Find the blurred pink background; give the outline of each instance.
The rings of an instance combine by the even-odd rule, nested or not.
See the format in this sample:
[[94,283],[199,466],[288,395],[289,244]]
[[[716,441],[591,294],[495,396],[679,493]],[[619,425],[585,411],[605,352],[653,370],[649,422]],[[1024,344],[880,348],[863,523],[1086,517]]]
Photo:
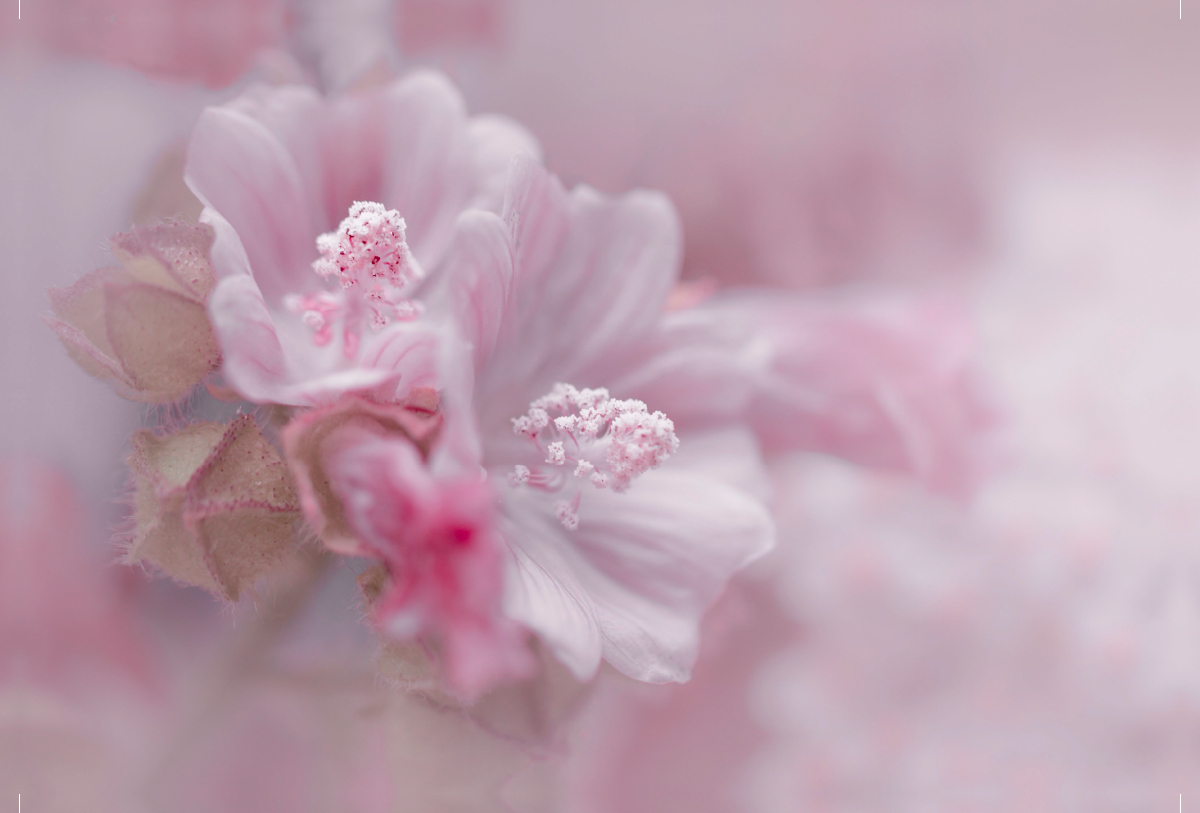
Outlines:
[[[0,18],[0,235],[5,293],[0,308],[0,797],[29,810],[314,811],[487,810],[607,812],[1122,811],[1200,808],[1200,362],[1200,106],[1200,8],[1119,0],[1031,2],[716,0],[396,0],[245,2],[26,0],[18,23],[16,1]],[[936,294],[963,305],[979,377],[996,416],[984,472],[973,494],[952,500],[912,481],[813,454],[777,455],[772,467],[780,547],[739,577],[709,614],[700,662],[689,685],[643,687],[607,671],[581,696],[543,685],[524,717],[488,710],[457,718],[379,683],[351,572],[289,575],[309,599],[297,610],[246,600],[230,611],[202,594],[113,564],[112,528],[123,519],[123,448],[141,413],[77,369],[41,321],[47,289],[107,263],[107,237],[152,215],[189,213],[178,181],[180,144],[203,105],[230,98],[250,81],[309,81],[330,92],[416,65],[439,66],[460,84],[472,110],[513,116],[543,141],[548,165],[566,180],[613,192],[642,185],[668,191],[685,220],[685,276],[725,285],[764,284],[852,298]]]

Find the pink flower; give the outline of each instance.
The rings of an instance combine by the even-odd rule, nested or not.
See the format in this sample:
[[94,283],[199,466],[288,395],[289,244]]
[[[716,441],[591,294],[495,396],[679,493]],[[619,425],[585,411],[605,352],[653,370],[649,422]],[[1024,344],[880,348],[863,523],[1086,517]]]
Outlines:
[[[413,285],[442,262],[459,215],[471,208],[499,210],[507,162],[518,150],[538,154],[537,144],[519,126],[497,118],[466,116],[462,99],[444,78],[432,73],[418,73],[371,91],[326,99],[306,87],[256,87],[226,106],[209,108],[200,117],[190,142],[185,176],[189,186],[206,207],[200,219],[214,227],[213,264],[217,280],[208,308],[224,357],[224,374],[231,386],[250,401],[298,405],[329,403],[341,392],[379,387],[386,401],[402,388],[431,381],[434,336],[407,306]],[[368,283],[354,268],[336,272],[333,258],[353,233],[382,235],[384,217],[400,251],[394,275]],[[346,213],[355,201],[380,201],[379,208]],[[339,287],[328,286],[312,265],[322,257],[318,272],[338,277]]]
[[[264,91],[205,114],[190,145],[189,180],[218,236],[213,258],[220,280],[210,308],[232,386],[253,400],[318,407],[285,431],[309,517],[334,549],[375,555],[387,565],[390,581],[375,618],[393,638],[440,640],[452,682],[469,694],[523,668],[519,640],[500,614],[533,630],[579,680],[593,676],[603,658],[632,678],[654,682],[686,680],[696,656],[700,616],[734,573],[773,544],[759,440],[835,453],[956,485],[966,467],[958,448],[974,426],[959,332],[924,328],[909,308],[862,313],[764,292],[671,298],[679,273],[681,238],[676,212],[663,196],[639,191],[613,200],[584,187],[569,193],[521,148],[524,136],[508,125],[467,123],[459,102],[440,80],[422,74],[374,95],[323,104],[304,90]],[[382,414],[426,384],[438,387],[440,427],[434,439]],[[346,404],[378,403],[349,422]],[[434,130],[429,121],[441,121],[441,151],[429,152]],[[324,406],[351,390],[370,397]],[[380,117],[364,98],[403,119]],[[513,153],[503,184],[499,167]]]
[[403,438],[382,438],[364,429],[348,428],[339,435],[340,447],[331,452],[328,468],[331,484],[342,500],[348,523],[365,547],[384,562],[390,580],[372,610],[384,634],[394,640],[433,639],[440,647],[448,683],[461,695],[470,700],[503,679],[528,675],[534,662],[524,646],[524,632],[500,614],[504,585],[505,544],[494,529],[492,488],[477,477],[435,478],[412,443]]
[[570,193],[531,159],[514,160],[502,215],[479,213],[463,219],[444,272],[450,279],[471,277],[473,284],[444,283],[461,295],[449,301],[471,355],[461,363],[476,370],[472,391],[454,385],[471,377],[450,373],[445,398],[448,407],[471,402],[474,414],[446,415],[450,436],[456,421],[469,421],[479,428],[475,462],[485,468],[501,502],[496,523],[510,550],[504,612],[537,633],[578,679],[591,678],[603,658],[635,679],[659,682],[686,679],[696,651],[699,617],[733,572],[771,547],[772,523],[755,485],[760,474],[758,449],[748,431],[732,418],[676,435],[671,410],[680,400],[637,401],[637,390],[601,390],[641,363],[639,352],[654,341],[678,269],[680,236],[673,208],[661,195],[641,192],[610,200],[585,187]]
[[692,309],[666,311],[679,272],[680,232],[674,210],[662,196],[641,191],[610,200],[585,187],[570,193],[534,161],[516,158],[512,167],[504,209],[499,216],[481,213],[463,219],[444,274],[473,278],[452,310],[472,351],[476,373],[471,393],[446,391],[446,403],[471,400],[479,433],[479,459],[501,495],[498,525],[512,552],[505,605],[508,615],[536,631],[579,679],[592,676],[602,658],[632,678],[655,682],[686,680],[696,653],[700,616],[735,571],[770,548],[773,539],[758,439],[772,440],[777,448],[813,448],[892,468],[914,470],[954,486],[970,461],[961,448],[973,429],[976,404],[965,376],[965,337],[951,328],[921,328],[920,308],[869,309],[809,304],[803,297],[763,291],[717,294]]

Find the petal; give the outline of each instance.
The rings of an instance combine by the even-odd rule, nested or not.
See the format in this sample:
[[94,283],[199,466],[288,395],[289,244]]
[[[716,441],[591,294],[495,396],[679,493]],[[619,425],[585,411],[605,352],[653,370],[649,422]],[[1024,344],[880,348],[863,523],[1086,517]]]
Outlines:
[[518,126],[497,118],[468,121],[462,96],[443,75],[425,70],[408,75],[386,91],[387,141],[382,202],[400,212],[406,219],[409,246],[425,268],[435,267],[449,245],[458,215],[465,209],[488,205],[497,209],[502,201],[508,162],[517,151],[539,152],[536,143]]
[[862,295],[822,296],[763,290],[722,291],[694,308],[665,314],[655,335],[612,363],[622,373],[606,380],[613,394],[638,398],[667,413],[681,430],[747,420],[769,450],[802,449],[832,454],[862,465],[916,474],[934,487],[950,493],[965,493],[977,475],[979,438],[990,422],[988,410],[971,379],[971,336],[963,308],[945,300]]
[[229,383],[246,399],[261,403],[286,401],[275,399],[285,386],[286,364],[282,348],[271,315],[253,278],[240,274],[220,280],[210,297],[208,307],[211,322],[224,356],[223,372]]
[[[251,271],[266,300],[276,304],[285,294],[317,288],[318,279],[309,266],[315,255],[316,228],[310,223],[310,199],[296,162],[283,143],[264,124],[240,110],[224,107],[206,109],[199,117],[188,148],[185,181],[200,200],[226,220],[240,238]],[[218,263],[223,253],[214,246],[214,264]],[[217,267],[218,278],[230,273]],[[217,242],[228,238],[218,231]]]
[[682,466],[648,472],[623,494],[601,491],[586,494],[580,505],[580,524],[569,540],[589,564],[575,574],[592,601],[604,640],[604,657],[618,670],[635,679],[656,683],[687,680],[697,652],[701,616],[736,571],[768,551],[774,543],[774,526],[765,505],[742,490],[705,477]]
[[472,346],[475,368],[480,370],[494,349],[510,294],[513,272],[513,253],[508,229],[498,215],[482,211],[469,211],[460,216],[453,242],[439,278],[438,290],[425,302],[436,309],[442,299],[458,325],[463,339]]
[[508,565],[504,606],[505,614],[538,634],[554,655],[578,680],[589,680],[596,674],[602,655],[602,642],[595,608],[587,590],[576,576],[576,572],[587,565],[562,538],[564,531],[537,502],[525,499],[527,492],[510,492],[504,501],[508,517],[501,522],[501,532],[508,543],[512,554]]
[[585,380],[590,367],[602,362],[604,356],[622,347],[642,341],[656,323],[680,269],[682,239],[679,218],[668,198],[658,193],[638,191],[611,200],[586,187],[572,194],[573,228],[543,297],[543,306],[552,317],[559,357],[554,360],[555,372],[564,380]]
[[[515,275],[510,324],[505,325],[491,373],[480,388],[507,418],[525,409],[528,391],[546,391],[557,379],[587,386],[602,383],[613,358],[646,340],[660,314],[669,291],[678,273],[681,239],[678,218],[667,198],[652,192],[634,192],[619,198],[606,198],[587,188],[579,188],[567,199],[543,170],[526,162],[515,164],[504,216],[513,230],[519,258]],[[569,230],[561,237],[561,223],[569,222]],[[517,392],[510,387],[515,380],[523,383]],[[523,247],[528,235],[533,251]]]
[[313,239],[320,230],[332,227],[344,217],[346,204],[333,214],[336,219],[331,220],[323,205],[329,172],[326,145],[332,122],[340,119],[340,110],[330,111],[335,105],[324,100],[316,90],[308,86],[296,84],[279,86],[255,85],[223,107],[250,117],[263,126],[286,151],[295,169],[304,193],[302,200],[306,206],[309,219],[306,223],[312,230],[308,239]]
[[418,321],[407,323],[394,323],[371,340],[361,352],[358,363],[361,372],[379,376],[391,385],[389,392],[381,393],[387,400],[400,400],[411,388],[421,386],[441,386],[438,373],[439,343],[443,334],[435,326]]
[[608,389],[616,396],[642,399],[652,409],[664,411],[673,420],[680,431],[743,421],[759,384],[768,375],[774,347],[769,340],[755,331],[752,319],[731,319],[717,308],[693,308],[664,314],[656,332],[613,365],[621,373],[606,379]]
[[712,305],[726,318],[753,325],[772,345],[770,369],[758,385],[748,418],[769,448],[803,448],[833,454],[859,464],[916,474],[942,492],[968,493],[977,474],[979,439],[991,420],[972,378],[971,359],[972,338],[965,308],[943,298],[886,297],[822,298],[781,297],[767,292],[743,293],[718,299]]

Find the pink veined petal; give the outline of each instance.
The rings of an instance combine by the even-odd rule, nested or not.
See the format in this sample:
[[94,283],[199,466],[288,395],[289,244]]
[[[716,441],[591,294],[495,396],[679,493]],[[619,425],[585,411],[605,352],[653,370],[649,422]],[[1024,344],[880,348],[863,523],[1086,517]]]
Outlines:
[[331,116],[318,92],[312,88],[304,85],[272,86],[255,84],[226,106],[252,118],[263,126],[284,148],[297,172],[303,195],[301,200],[308,208],[308,218],[303,225],[329,231],[344,216],[348,201],[338,211],[328,212],[323,205],[327,174],[325,165],[327,136],[331,122],[340,118],[335,114]]
[[660,316],[668,294],[677,279],[681,260],[682,238],[678,216],[669,200],[658,192],[635,191],[611,200],[584,186],[572,194],[575,225],[560,257],[558,272],[549,279],[544,305],[556,318],[558,359],[552,360],[558,375],[566,380],[584,380],[593,367],[603,367],[604,356],[625,345],[640,342],[649,333]]
[[533,155],[521,153],[513,157],[508,167],[501,215],[509,229],[516,249],[515,266],[520,286],[536,289],[553,270],[553,262],[558,257],[570,229],[569,212],[570,206],[569,195],[557,177],[547,171]]
[[519,157],[540,164],[542,157],[541,146],[533,135],[519,123],[505,117],[493,115],[480,115],[472,118],[467,127],[467,139],[471,145],[476,171],[480,177],[488,179],[488,183],[481,188],[476,199],[476,205],[489,211],[500,212],[507,197],[507,187],[511,163]]
[[469,123],[461,95],[442,75],[429,71],[413,73],[389,88],[383,101],[386,110],[388,135],[381,202],[401,212],[408,226],[409,244],[416,258],[429,268],[436,264],[449,245],[458,213],[480,204],[501,204],[508,162],[517,151],[541,152],[534,140],[518,125],[494,118]]
[[979,436],[991,419],[971,376],[971,336],[961,311],[946,301],[874,296],[835,299],[765,290],[740,290],[719,293],[694,308],[665,314],[659,332],[616,364],[626,371],[608,382],[613,393],[642,399],[669,414],[682,430],[744,420],[754,428],[769,451],[800,449],[828,453],[862,465],[915,474],[942,492],[967,493],[978,474]]
[[553,654],[578,680],[589,680],[595,675],[602,657],[603,646],[597,612],[587,588],[576,576],[576,571],[585,565],[579,554],[562,540],[562,529],[550,511],[533,499],[526,501],[515,495],[506,499],[507,520],[502,519],[500,529],[511,550],[507,573],[504,607],[506,615],[537,633]]
[[332,403],[345,393],[356,392],[364,392],[380,388],[393,391],[397,388],[395,383],[401,376],[393,371],[358,367],[352,367],[305,379],[303,382],[276,389],[274,402],[300,406],[324,406]]
[[[264,124],[243,112],[227,108],[207,108],[199,117],[188,148],[185,179],[191,189],[204,204],[220,213],[240,238],[252,273],[267,302],[279,303],[285,294],[317,289],[319,281],[309,265],[316,255],[314,241],[318,229],[311,223],[307,191],[293,156]],[[214,247],[214,266],[225,257],[223,252]],[[217,231],[216,242],[220,243],[229,236]],[[217,277],[227,276],[229,269],[217,269]]]
[[[587,188],[576,189],[567,200],[555,195],[553,181],[537,179],[541,168],[517,165],[511,184],[520,183],[504,213],[514,231],[532,232],[538,219],[548,218],[552,230],[547,245],[558,249],[554,253],[520,254],[514,280],[511,326],[504,327],[491,370],[480,389],[507,417],[523,411],[522,393],[511,392],[511,382],[522,381],[524,393],[546,389],[557,380],[597,382],[603,380],[613,357],[644,340],[651,332],[679,270],[681,239],[677,217],[668,200],[653,192],[635,192],[610,200]],[[569,215],[571,227],[560,246],[553,237],[553,219]],[[546,258],[544,270],[534,262]]]
[[426,300],[427,307],[448,309],[458,327],[463,339],[471,345],[475,369],[482,369],[494,349],[511,292],[513,272],[513,255],[509,232],[501,218],[489,212],[471,211],[460,216],[454,239],[435,288]]
[[697,653],[700,618],[734,573],[769,550],[774,544],[774,523],[762,502],[737,488],[676,466],[648,472],[622,495],[603,490],[587,494],[579,509],[580,523],[570,541],[588,564],[574,574],[591,597],[603,637],[604,658],[620,671],[634,679],[656,683],[687,680]]
[[768,505],[774,493],[774,488],[767,471],[758,439],[750,428],[741,423],[731,423],[718,428],[691,432],[685,435],[678,450],[672,455],[668,464],[671,470],[686,470],[689,475],[699,476],[734,487]]
[[992,419],[972,376],[971,357],[973,341],[964,307],[943,298],[874,297],[847,301],[809,301],[745,292],[712,303],[725,318],[751,321],[774,346],[769,373],[758,388],[748,418],[769,448],[805,448],[832,454],[859,464],[916,474],[936,489],[953,494],[969,493],[979,473],[979,438]]
[[668,414],[680,430],[743,421],[758,387],[768,374],[775,348],[769,340],[756,334],[748,320],[728,319],[719,309],[696,307],[664,314],[657,331],[618,363],[622,373],[607,380],[609,389],[616,395],[641,399]]
[[265,403],[275,401],[285,384],[287,365],[271,315],[253,278],[241,274],[222,279],[213,291],[208,304],[209,316],[223,353],[223,372],[230,384],[249,400]]
[[408,323],[394,323],[376,336],[362,349],[356,366],[363,370],[386,373],[381,382],[388,382],[392,385],[378,394],[386,400],[401,400],[413,386],[440,386],[438,379],[439,347],[444,333],[436,326],[423,322]]

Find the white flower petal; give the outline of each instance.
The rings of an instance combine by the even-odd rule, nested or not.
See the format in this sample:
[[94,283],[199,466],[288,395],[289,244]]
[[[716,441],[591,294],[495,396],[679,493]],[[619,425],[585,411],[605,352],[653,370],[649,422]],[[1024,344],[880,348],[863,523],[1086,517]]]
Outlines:
[[512,553],[508,569],[504,606],[505,614],[534,631],[546,644],[554,655],[581,681],[594,677],[602,656],[602,644],[595,610],[588,592],[575,576],[576,571],[586,566],[577,553],[563,542],[561,525],[536,502],[517,499],[508,506],[511,518],[500,525]]

